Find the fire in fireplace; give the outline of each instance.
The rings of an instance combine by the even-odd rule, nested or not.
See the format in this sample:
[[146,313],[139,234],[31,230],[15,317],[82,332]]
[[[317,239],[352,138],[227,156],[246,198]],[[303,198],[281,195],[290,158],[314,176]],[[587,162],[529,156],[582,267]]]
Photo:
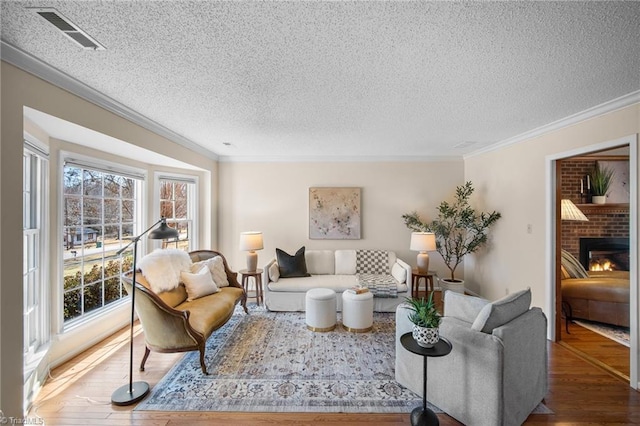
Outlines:
[[629,239],[617,237],[606,237],[602,238],[580,238],[580,261],[587,271],[607,271],[612,270],[625,271],[629,271],[630,260],[629,251]]

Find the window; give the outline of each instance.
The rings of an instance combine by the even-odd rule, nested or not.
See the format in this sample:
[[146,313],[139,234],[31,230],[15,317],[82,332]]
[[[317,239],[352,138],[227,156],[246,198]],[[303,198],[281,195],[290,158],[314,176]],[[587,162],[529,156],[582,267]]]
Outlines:
[[47,289],[46,270],[47,260],[45,248],[46,244],[46,221],[47,203],[46,182],[48,161],[45,153],[25,143],[23,154],[23,286],[24,362],[28,363],[42,344],[48,342],[48,308],[46,299]]
[[62,239],[64,266],[64,291],[63,304],[65,324],[100,310],[118,301],[126,295],[121,282],[121,274],[132,267],[133,253],[131,249],[119,256],[115,253],[129,242],[139,228],[139,207],[143,177],[110,170],[104,170],[73,162],[67,162],[63,168],[63,217],[64,223]]
[[165,217],[169,226],[176,228],[179,232],[179,237],[175,240],[163,242],[163,247],[173,247],[189,251],[194,250],[196,246],[194,225],[195,221],[196,191],[196,183],[195,179],[162,176],[158,178],[159,196],[160,216]]

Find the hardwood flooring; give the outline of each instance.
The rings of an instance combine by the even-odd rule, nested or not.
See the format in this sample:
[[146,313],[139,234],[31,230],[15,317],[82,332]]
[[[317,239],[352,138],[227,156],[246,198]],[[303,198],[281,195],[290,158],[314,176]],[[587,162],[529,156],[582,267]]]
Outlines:
[[[409,413],[397,414],[251,413],[229,412],[202,413],[192,412],[135,412],[132,407],[118,407],[110,405],[110,397],[114,390],[128,382],[128,363],[129,359],[128,332],[127,328],[52,371],[51,376],[41,391],[29,414],[30,418],[40,416],[47,425],[299,425],[380,425],[385,426],[410,424]],[[578,355],[559,344],[549,343],[549,391],[544,402],[555,413],[551,415],[530,415],[525,424],[640,424],[640,394],[629,387],[627,383],[582,359]],[[182,354],[151,353],[145,372],[136,371],[143,352],[143,336],[137,326],[134,341],[134,380],[145,380],[153,388]],[[461,424],[445,414],[439,414],[440,424],[444,426]]]
[[566,332],[565,324],[563,319],[563,324],[561,338],[562,343],[568,345],[570,350],[572,350],[613,373],[617,375],[624,380],[629,381],[630,371],[630,349],[574,323],[569,323],[569,333]]

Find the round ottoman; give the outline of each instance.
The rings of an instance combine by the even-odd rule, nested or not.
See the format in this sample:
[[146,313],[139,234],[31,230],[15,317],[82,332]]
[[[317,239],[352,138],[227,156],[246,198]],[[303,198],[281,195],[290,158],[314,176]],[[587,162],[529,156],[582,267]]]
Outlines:
[[370,331],[373,326],[373,293],[368,292],[357,294],[345,290],[342,294],[342,322],[345,329],[352,332],[361,333]]
[[337,307],[336,294],[334,290],[323,288],[317,288],[306,291],[305,302],[306,320],[307,328],[312,331],[319,332],[324,332],[334,330],[336,323],[336,317]]

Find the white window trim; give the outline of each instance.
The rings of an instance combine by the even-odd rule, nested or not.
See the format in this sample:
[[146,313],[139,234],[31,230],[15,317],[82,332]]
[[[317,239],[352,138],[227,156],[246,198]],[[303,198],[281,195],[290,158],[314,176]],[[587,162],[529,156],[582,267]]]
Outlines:
[[[63,171],[65,164],[70,163],[108,172],[119,173],[132,176],[142,180],[140,187],[139,204],[135,220],[138,225],[133,232],[137,234],[146,228],[145,214],[146,210],[146,203],[147,171],[142,169],[68,151],[59,151],[57,188],[58,218],[56,237],[56,246],[61,247],[62,243],[60,239],[64,230],[64,196]],[[106,307],[65,324],[63,307],[64,299],[64,280],[63,276],[64,266],[64,255],[63,250],[56,250],[58,270],[57,276],[51,280],[55,285],[52,296],[52,302],[55,307],[52,317],[52,325],[57,334],[63,335],[84,329],[86,325],[104,318],[111,318],[114,311],[122,310],[128,299],[124,298]],[[144,244],[138,244],[138,260],[145,254],[146,248]]]
[[49,169],[49,154],[47,146],[25,132],[23,150],[35,155],[41,160],[41,169],[38,178],[38,188],[40,196],[37,214],[38,218],[37,222],[40,229],[39,244],[38,248],[40,261],[39,271],[40,299],[39,307],[40,311],[38,337],[39,341],[33,352],[30,352],[24,362],[24,374],[26,378],[45,355],[49,346],[51,335],[50,319],[51,307],[49,302],[51,291],[49,276],[49,266],[51,259],[48,254],[49,238],[50,229],[46,226],[49,216],[49,186],[47,185]]
[[[159,219],[160,217],[160,180],[167,180],[180,181],[194,184],[194,191],[189,192],[188,208],[192,216],[190,219],[193,225],[191,232],[189,244],[189,251],[195,250],[199,247],[198,242],[198,238],[200,231],[198,216],[199,197],[200,187],[199,176],[169,172],[154,172],[154,179],[153,186],[154,190],[153,197],[153,217]],[[156,242],[153,247],[160,247],[160,243]]]

